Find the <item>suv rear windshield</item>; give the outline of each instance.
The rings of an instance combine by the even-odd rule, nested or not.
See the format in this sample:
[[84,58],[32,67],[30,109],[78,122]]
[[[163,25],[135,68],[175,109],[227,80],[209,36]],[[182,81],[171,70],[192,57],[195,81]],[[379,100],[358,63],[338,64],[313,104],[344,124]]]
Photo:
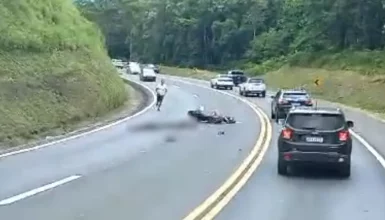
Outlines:
[[288,93],[283,93],[283,97],[284,99],[287,98],[308,98],[308,94],[303,92],[286,92]]
[[309,129],[314,130],[312,129],[319,130],[336,130],[344,127],[345,123],[344,117],[340,114],[323,114],[315,113],[311,114],[305,113],[291,113],[287,119],[286,123],[290,126],[297,129],[305,129],[305,130]]

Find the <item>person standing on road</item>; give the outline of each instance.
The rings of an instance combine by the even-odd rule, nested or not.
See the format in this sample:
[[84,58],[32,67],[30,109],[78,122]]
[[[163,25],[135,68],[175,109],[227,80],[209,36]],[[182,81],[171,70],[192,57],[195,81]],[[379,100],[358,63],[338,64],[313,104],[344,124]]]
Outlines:
[[158,111],[160,111],[160,108],[162,104],[164,97],[167,93],[168,89],[167,91],[167,85],[166,87],[165,80],[163,79],[161,79],[161,83],[157,85],[156,89],[155,90],[155,91],[157,95],[156,106]]

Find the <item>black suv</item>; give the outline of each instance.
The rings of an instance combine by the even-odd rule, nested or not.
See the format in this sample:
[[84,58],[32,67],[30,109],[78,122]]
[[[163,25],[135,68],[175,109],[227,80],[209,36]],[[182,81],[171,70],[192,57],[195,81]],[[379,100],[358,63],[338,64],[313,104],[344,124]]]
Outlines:
[[352,139],[348,130],[354,126],[353,121],[346,121],[344,114],[339,108],[325,108],[303,107],[299,107],[291,109],[283,125],[282,130],[278,138],[278,173],[282,175],[286,175],[288,171],[288,165],[293,164],[314,164],[333,165],[338,169],[343,177],[350,177],[350,167],[352,148]]
[[228,70],[227,76],[233,79],[233,82],[235,86],[239,86],[238,85],[247,81],[247,77],[243,71],[239,70],[230,70],[229,72]]
[[285,90],[281,89],[273,96],[271,96],[272,100],[271,105],[271,118],[276,120],[278,123],[279,119],[286,118],[287,113],[292,107],[305,106],[311,107],[313,104],[312,100],[310,96],[307,92],[306,90],[301,89]]

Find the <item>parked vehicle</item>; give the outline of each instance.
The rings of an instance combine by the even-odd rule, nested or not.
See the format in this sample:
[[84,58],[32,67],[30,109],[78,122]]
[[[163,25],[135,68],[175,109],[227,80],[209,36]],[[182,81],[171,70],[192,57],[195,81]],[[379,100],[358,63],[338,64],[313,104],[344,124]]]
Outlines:
[[287,90],[281,89],[273,96],[271,96],[272,100],[271,105],[271,118],[276,120],[277,123],[280,119],[285,119],[288,112],[292,107],[305,106],[311,107],[313,104],[311,97],[306,90],[300,89],[295,89]]
[[216,77],[210,80],[210,82],[211,88],[220,89],[228,89],[232,90],[234,86],[234,84],[232,78],[223,76],[224,75],[217,75]]
[[264,80],[259,78],[252,77],[252,78],[247,79],[247,81],[239,85],[239,92],[241,96],[245,96],[254,95],[265,97],[266,95],[266,86]]
[[229,72],[228,70],[227,76],[231,78],[232,78],[234,85],[235,86],[237,86],[242,83],[246,82],[247,78],[248,77],[246,77],[244,72],[240,70],[230,70]]
[[129,63],[127,71],[129,74],[140,74],[142,71],[142,69],[139,63],[133,62],[129,62]]
[[151,68],[148,68],[147,67],[143,68],[143,69],[139,75],[141,81],[150,81],[155,82],[156,80],[156,75],[155,71]]

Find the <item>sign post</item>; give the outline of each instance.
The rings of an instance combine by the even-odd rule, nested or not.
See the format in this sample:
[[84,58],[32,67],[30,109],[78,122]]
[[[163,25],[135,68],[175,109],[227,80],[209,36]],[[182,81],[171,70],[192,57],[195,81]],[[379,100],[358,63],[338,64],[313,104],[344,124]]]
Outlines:
[[[314,84],[318,89],[322,84],[322,82],[320,78],[319,77],[316,77],[315,81],[314,79]],[[319,107],[318,106],[318,102],[316,98],[315,103],[315,108]]]

